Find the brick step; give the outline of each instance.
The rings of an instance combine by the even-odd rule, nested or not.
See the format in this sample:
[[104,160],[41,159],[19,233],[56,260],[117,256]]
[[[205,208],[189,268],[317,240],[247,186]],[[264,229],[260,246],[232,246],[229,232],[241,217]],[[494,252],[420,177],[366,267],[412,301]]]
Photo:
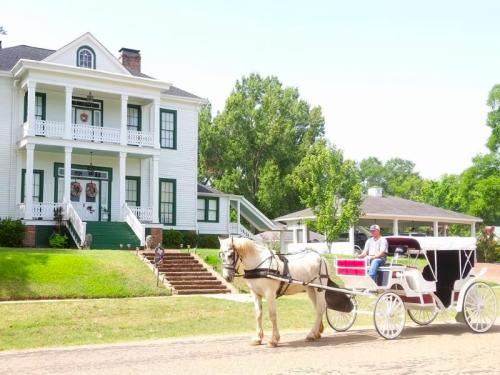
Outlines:
[[186,286],[191,286],[204,285],[202,286],[208,285],[212,286],[215,285],[219,286],[222,285],[221,281],[217,280],[174,280],[169,280],[170,284],[177,288],[178,285],[179,287]]
[[162,264],[158,265],[160,269],[171,269],[180,267],[184,267],[199,268],[204,268],[204,266],[202,264],[198,263],[188,263],[190,264],[182,263],[173,263],[171,264]]
[[212,276],[210,275],[212,274],[207,271],[202,272],[184,271],[175,271],[161,272],[160,270],[160,273],[165,275],[167,278],[173,276],[182,276],[186,277],[197,276]]
[[203,272],[207,271],[203,266],[199,267],[183,266],[179,266],[177,267],[159,267],[159,271],[162,272]]
[[[164,254],[165,259],[166,258],[192,258],[191,254],[183,253],[168,253],[168,252]],[[151,259],[155,257],[155,253],[142,253],[146,258]]]
[[224,289],[225,287],[220,284],[221,285],[212,285],[198,284],[196,285],[173,285],[174,289],[179,290],[195,290],[204,289],[208,290],[219,289]]
[[176,294],[181,295],[200,294],[222,294],[229,293],[231,292],[227,289],[193,289],[189,290],[180,290],[175,292]]
[[167,277],[168,281],[172,283],[175,282],[198,282],[215,281],[218,279],[214,276],[198,275],[200,276],[171,276]]

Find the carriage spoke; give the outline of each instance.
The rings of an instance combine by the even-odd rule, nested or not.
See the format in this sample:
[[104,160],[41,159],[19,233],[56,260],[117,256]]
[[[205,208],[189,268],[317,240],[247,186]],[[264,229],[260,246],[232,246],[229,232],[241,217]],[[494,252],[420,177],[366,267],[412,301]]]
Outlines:
[[464,299],[463,314],[466,324],[475,332],[485,332],[492,326],[496,318],[497,305],[495,296],[491,288],[486,284],[482,282],[478,282],[471,285],[467,291]]

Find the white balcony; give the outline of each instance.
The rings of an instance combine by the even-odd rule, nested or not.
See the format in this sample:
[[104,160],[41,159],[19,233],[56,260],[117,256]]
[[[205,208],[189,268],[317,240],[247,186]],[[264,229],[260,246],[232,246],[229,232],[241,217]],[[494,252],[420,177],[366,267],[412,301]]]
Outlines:
[[152,207],[132,206],[128,206],[128,207],[141,223],[153,222],[153,209]]
[[[95,126],[84,124],[71,124],[71,134],[72,140],[114,144],[120,144],[121,140],[121,129],[112,127],[107,127]],[[41,136],[51,138],[57,138],[62,139],[65,135],[65,122],[40,120],[36,119],[34,126],[28,123],[24,123],[21,132],[21,137],[32,136]],[[153,136],[151,132],[138,131],[134,130],[127,130],[127,144],[142,147],[153,147],[154,143]]]

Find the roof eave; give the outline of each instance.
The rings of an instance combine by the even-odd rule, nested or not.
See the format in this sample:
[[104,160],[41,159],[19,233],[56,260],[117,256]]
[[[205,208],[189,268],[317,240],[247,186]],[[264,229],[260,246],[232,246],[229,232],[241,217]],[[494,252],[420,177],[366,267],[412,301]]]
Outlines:
[[170,83],[161,81],[154,79],[140,77],[94,70],[48,62],[25,59],[20,59],[11,70],[11,72],[15,77],[18,76],[28,69],[42,70],[57,73],[61,73],[72,74],[77,76],[107,79],[113,81],[132,84],[136,85],[147,86],[151,88],[156,88],[162,90],[168,90],[173,85]]
[[193,104],[201,105],[205,105],[209,103],[210,102],[206,99],[202,98],[194,98],[181,96],[165,94],[161,94],[161,98],[170,100]]

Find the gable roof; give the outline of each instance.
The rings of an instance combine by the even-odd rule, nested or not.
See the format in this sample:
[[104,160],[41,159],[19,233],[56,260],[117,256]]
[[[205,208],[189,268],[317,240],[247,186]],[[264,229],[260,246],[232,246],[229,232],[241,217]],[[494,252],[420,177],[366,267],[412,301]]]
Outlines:
[[101,49],[102,53],[110,60],[117,70],[124,74],[131,74],[131,72],[123,66],[113,54],[88,31],[82,35],[64,46],[60,48],[53,53],[45,58],[44,61],[50,62],[54,62],[55,59],[69,50],[74,47],[83,44],[93,44]]
[[48,49],[28,46],[26,45],[19,45],[17,46],[9,47],[0,49],[0,70],[5,70],[10,71],[14,66],[20,59],[26,59],[38,61],[42,60],[46,58],[55,52],[55,50]]
[[212,187],[199,183],[197,185],[197,192],[200,193],[218,194],[221,195],[228,195],[225,193],[217,190]]
[[[420,218],[424,219],[433,218],[438,218],[442,220],[455,220],[475,222],[481,222],[482,219],[472,216],[437,207],[427,204],[413,201],[397,197],[386,196],[382,197],[364,196],[361,206],[362,213],[361,218],[366,217],[372,218],[377,216],[386,217],[412,217],[416,219]],[[306,207],[306,209],[294,212],[274,219],[276,221],[286,221],[310,219],[314,219],[315,215],[312,209]]]

